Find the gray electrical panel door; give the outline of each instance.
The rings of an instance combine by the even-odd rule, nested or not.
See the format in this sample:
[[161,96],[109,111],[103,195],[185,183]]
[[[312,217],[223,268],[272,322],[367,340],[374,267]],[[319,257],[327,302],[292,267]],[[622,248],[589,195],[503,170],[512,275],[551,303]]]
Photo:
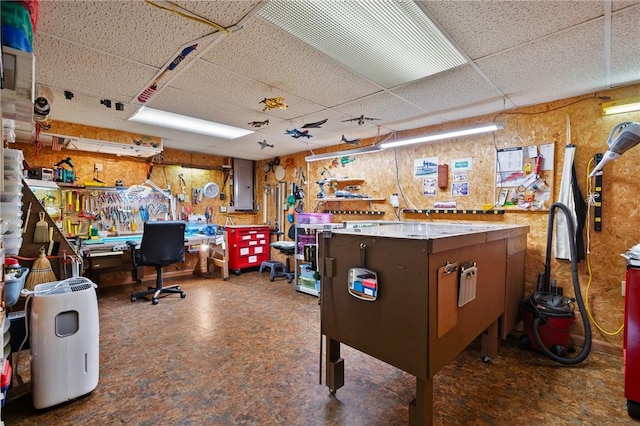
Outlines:
[[233,158],[233,189],[234,201],[233,205],[236,211],[241,210],[245,210],[254,211],[254,161],[250,160]]

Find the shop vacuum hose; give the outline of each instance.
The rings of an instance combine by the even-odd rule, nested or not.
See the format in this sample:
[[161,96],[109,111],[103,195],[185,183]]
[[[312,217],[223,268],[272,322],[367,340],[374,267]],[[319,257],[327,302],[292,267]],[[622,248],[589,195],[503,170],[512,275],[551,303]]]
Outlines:
[[584,328],[584,344],[581,351],[575,356],[570,358],[559,356],[554,353],[545,346],[540,335],[539,329],[545,322],[545,318],[539,316],[534,320],[532,330],[534,339],[540,351],[553,360],[566,365],[575,365],[580,363],[586,359],[590,353],[592,341],[592,334],[589,320],[581,293],[579,281],[578,270],[577,250],[575,238],[575,227],[572,215],[567,206],[561,203],[555,203],[550,206],[548,230],[547,253],[547,263],[545,266],[545,278],[548,282],[549,276],[551,243],[555,213],[555,209],[561,209],[566,218],[569,237],[571,264],[573,288],[575,296],[579,309]]

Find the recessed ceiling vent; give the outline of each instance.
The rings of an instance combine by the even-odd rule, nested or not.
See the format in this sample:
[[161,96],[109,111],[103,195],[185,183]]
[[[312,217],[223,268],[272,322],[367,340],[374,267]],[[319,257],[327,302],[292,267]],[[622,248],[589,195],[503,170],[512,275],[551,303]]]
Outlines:
[[286,1],[270,0],[258,14],[263,18],[362,75],[387,89],[445,71],[466,63],[466,59],[414,1]]

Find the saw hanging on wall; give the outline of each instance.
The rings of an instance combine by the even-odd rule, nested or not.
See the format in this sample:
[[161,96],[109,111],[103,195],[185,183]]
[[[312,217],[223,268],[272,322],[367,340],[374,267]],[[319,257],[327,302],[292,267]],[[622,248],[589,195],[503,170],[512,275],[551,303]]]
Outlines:
[[150,86],[145,89],[138,97],[138,101],[142,103],[146,103],[156,92],[158,88],[158,85],[160,82],[169,72],[174,70],[184,59],[188,55],[196,49],[197,43],[192,45],[184,48],[171,62],[155,79]]

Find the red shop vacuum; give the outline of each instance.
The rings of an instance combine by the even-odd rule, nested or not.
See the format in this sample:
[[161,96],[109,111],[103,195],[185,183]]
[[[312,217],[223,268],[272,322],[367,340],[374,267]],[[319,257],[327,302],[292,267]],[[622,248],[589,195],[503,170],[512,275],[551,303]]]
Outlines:
[[[581,294],[578,273],[574,221],[570,211],[563,203],[555,203],[550,205],[545,270],[543,276],[539,281],[537,291],[520,303],[520,310],[523,321],[525,334],[521,335],[518,345],[523,349],[531,349],[541,352],[553,360],[566,365],[575,365],[585,360],[590,352],[592,340],[591,330],[589,321]],[[565,214],[569,235],[572,279],[575,298],[564,297],[551,283],[550,274],[552,236],[556,209],[560,209]],[[574,309],[577,302],[584,328],[584,344],[581,351],[571,358],[567,355],[575,351],[571,341],[570,333],[576,321]]]

